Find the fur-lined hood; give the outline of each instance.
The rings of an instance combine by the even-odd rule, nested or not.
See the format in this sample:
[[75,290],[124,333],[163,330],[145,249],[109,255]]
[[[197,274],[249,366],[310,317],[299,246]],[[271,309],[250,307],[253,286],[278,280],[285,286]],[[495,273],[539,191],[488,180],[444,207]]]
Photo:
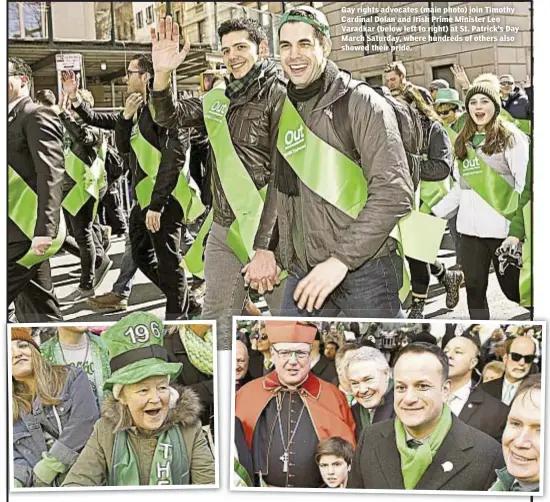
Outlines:
[[[174,386],[169,386],[179,392],[179,397],[174,408],[169,409],[167,417],[163,425],[157,432],[163,431],[177,424],[182,424],[185,428],[200,422],[200,415],[202,411],[202,405],[195,391],[188,387]],[[112,428],[114,433],[123,430],[130,429],[132,426],[131,416],[127,406],[116,400],[110,392],[101,405],[101,416]]]

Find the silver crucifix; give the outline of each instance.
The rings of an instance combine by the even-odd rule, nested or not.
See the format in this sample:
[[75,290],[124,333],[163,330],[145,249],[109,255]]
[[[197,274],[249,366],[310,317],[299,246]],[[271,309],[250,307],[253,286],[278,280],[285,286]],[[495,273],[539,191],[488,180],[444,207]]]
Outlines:
[[285,451],[280,457],[280,459],[283,463],[283,472],[286,473],[288,472],[289,456],[288,452]]

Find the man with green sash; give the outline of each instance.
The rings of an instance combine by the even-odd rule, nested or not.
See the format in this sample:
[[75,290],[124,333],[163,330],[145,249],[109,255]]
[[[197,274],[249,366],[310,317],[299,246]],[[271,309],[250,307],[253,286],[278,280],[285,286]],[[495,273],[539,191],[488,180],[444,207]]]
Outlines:
[[[260,293],[273,290],[278,280],[278,270],[271,244],[276,218],[276,208],[272,206],[268,212],[264,207],[264,190],[272,173],[272,160],[276,146],[278,122],[285,96],[285,83],[279,75],[275,64],[267,59],[268,45],[265,31],[256,21],[249,19],[233,19],[222,23],[218,29],[224,63],[230,74],[226,89],[215,88],[202,98],[183,99],[174,104],[170,87],[171,72],[179,66],[190,50],[187,44],[179,51],[179,27],[169,16],[159,22],[159,37],[152,28],[153,58],[155,73],[152,98],[156,121],[165,128],[206,126],[213,153],[210,158],[213,211],[207,220],[211,227],[206,246],[204,268],[202,272],[202,243],[209,228],[204,225],[194,246],[186,256],[185,265],[192,273],[204,273],[206,288],[202,318],[217,319],[218,349],[226,349],[231,347],[231,315],[241,315],[248,293],[240,270],[254,255],[256,266],[264,280],[260,282]],[[275,287],[275,291],[266,298],[272,314],[277,314],[282,288]]]
[[[183,219],[192,220],[194,194],[188,184],[189,179],[183,175],[186,153],[189,146],[189,132],[182,129],[166,130],[155,122],[148,104],[148,83],[155,76],[150,54],[138,54],[129,61],[127,72],[127,90],[131,95],[122,114],[118,118],[115,129],[115,138],[118,151],[122,154],[128,154],[132,176],[132,185],[137,201],[131,212],[129,226],[132,255],[137,266],[166,296],[166,319],[178,319],[186,314],[188,306],[188,290],[184,271],[180,266],[181,256],[179,251]],[[183,198],[176,188],[185,188]]]
[[[331,49],[328,21],[323,13],[310,7],[299,7],[282,15],[279,31],[280,56],[283,68],[289,77],[288,91],[279,126],[276,176],[268,190],[266,207],[277,206],[281,268],[289,271],[281,314],[286,315],[307,315],[315,310],[317,315],[335,316],[342,312],[347,316],[395,318],[403,316],[398,293],[403,281],[403,261],[397,254],[397,243],[390,235],[400,219],[412,212],[413,186],[403,145],[394,113],[387,101],[366,85],[362,85],[327,59]],[[349,123],[348,131],[336,126],[336,116]],[[252,283],[258,280],[254,268],[255,257],[248,272]],[[256,238],[263,239],[261,232]]]
[[63,134],[60,121],[52,111],[33,103],[29,95],[32,73],[30,68],[22,59],[10,57],[8,63],[8,196],[7,306],[20,297],[33,307],[33,314],[25,313],[25,320],[31,322],[48,322],[62,319],[52,282],[49,260],[60,248],[65,238],[65,225],[61,211],[63,177],[64,173]]
[[405,347],[397,356],[394,368],[394,406],[396,417],[370,426],[365,429],[357,446],[347,487],[352,488],[407,490],[442,490],[487,491],[496,479],[495,470],[505,466],[501,445],[492,437],[464,423],[454,415],[447,404],[451,386],[449,378],[449,359],[438,346],[422,342],[415,342]]
[[[96,289],[101,283],[112,266],[112,262],[105,253],[98,228],[97,212],[98,204],[105,194],[107,181],[105,171],[106,139],[100,129],[87,125],[73,112],[69,110],[67,94],[61,97],[57,105],[54,100],[56,96],[50,91],[42,96],[42,104],[51,108],[61,120],[65,133],[65,173],[63,187],[63,207],[65,216],[70,223],[77,246],[81,265],[79,285],[66,296],[60,299],[60,305],[70,305],[81,301],[94,295]],[[81,99],[93,107],[93,95],[87,89],[78,89],[78,93]]]

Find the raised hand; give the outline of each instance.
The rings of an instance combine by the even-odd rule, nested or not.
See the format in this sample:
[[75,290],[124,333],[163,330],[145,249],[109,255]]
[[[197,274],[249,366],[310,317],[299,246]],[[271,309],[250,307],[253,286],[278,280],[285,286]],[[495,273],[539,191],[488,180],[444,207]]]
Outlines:
[[131,93],[128,97],[126,101],[125,106],[123,113],[124,118],[127,120],[131,119],[143,103],[143,97],[138,93]]
[[71,99],[75,98],[77,93],[78,87],[78,82],[75,73],[71,69],[66,71],[62,72],[62,86],[63,90]]
[[177,23],[172,23],[172,16],[167,16],[159,21],[159,33],[157,38],[155,27],[151,27],[152,57],[155,73],[160,73],[171,72],[179,67],[179,66],[185,59],[190,49],[190,45],[186,40],[181,53],[179,50],[179,27]]
[[470,87],[470,82],[463,66],[455,64],[451,68],[452,73],[455,78],[456,84],[462,89],[466,89]]

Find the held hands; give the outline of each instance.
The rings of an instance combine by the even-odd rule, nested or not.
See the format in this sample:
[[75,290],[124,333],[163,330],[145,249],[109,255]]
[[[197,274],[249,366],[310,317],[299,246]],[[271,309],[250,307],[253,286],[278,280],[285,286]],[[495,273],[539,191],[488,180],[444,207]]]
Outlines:
[[128,96],[126,101],[125,106],[123,113],[124,119],[128,120],[133,117],[139,108],[143,103],[143,96],[139,93],[133,93]]
[[274,253],[271,251],[258,249],[253,258],[240,272],[246,275],[244,277],[245,286],[249,286],[256,290],[261,294],[272,291],[276,285],[280,284],[279,276],[281,271],[276,262]]
[[43,236],[35,236],[32,241],[31,246],[32,251],[35,255],[40,256],[44,255],[47,250],[51,247],[52,243],[52,238]]
[[145,224],[147,229],[152,232],[155,233],[159,231],[161,226],[161,212],[157,212],[148,210],[146,216]]
[[332,257],[315,266],[311,272],[304,278],[299,283],[294,292],[294,300],[300,309],[306,309],[311,312],[315,309],[320,309],[327,298],[344,279],[348,272],[348,267],[336,258]]
[[172,16],[167,16],[159,21],[159,29],[158,38],[155,27],[151,27],[152,57],[155,74],[153,88],[156,90],[161,90],[169,86],[170,73],[178,68],[185,59],[190,50],[190,46],[189,42],[185,41],[181,53],[179,50],[179,27],[177,23],[172,23]]

